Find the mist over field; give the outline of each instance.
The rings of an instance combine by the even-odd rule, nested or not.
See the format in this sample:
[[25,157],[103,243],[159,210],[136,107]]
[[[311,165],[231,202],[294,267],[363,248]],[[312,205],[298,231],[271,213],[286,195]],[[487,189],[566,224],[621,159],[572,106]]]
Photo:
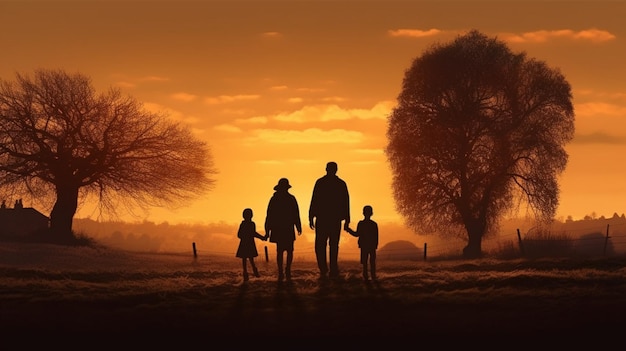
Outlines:
[[[195,242],[197,252],[208,255],[234,255],[239,241],[236,235],[239,223],[183,224],[156,223],[147,221],[131,223],[127,222],[99,222],[88,219],[74,219],[74,232],[93,239],[102,244],[112,247],[131,251],[173,253],[191,253]],[[575,253],[587,256],[597,256],[626,253],[626,217],[616,213],[609,217],[591,215],[581,220],[562,219],[545,226],[540,226],[533,221],[522,219],[510,219],[502,221],[498,232],[485,238],[482,249],[489,255],[497,255],[507,251],[508,255],[519,253],[519,238],[530,241],[534,239],[553,239],[570,245]],[[390,243],[399,241],[408,242],[420,252],[414,257],[417,261],[423,259],[423,251],[426,244],[427,255],[432,258],[441,257],[458,256],[466,243],[465,239],[452,237],[445,238],[435,235],[418,234],[400,223],[388,222],[379,222],[380,240],[379,249]],[[296,239],[294,253],[296,257],[314,259],[314,232],[305,226],[303,234]],[[346,232],[342,232],[340,244],[341,255],[347,258],[357,259],[359,254],[357,240]],[[265,246],[270,251],[275,250],[275,245],[268,242],[257,241],[257,246],[262,254]],[[262,227],[257,223],[258,230],[263,233]]]

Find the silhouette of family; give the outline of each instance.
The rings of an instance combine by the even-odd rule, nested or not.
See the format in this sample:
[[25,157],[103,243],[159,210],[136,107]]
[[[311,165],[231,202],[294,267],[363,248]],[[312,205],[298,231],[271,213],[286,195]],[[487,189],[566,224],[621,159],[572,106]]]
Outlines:
[[[363,279],[368,281],[371,273],[371,279],[376,279],[376,252],[378,244],[378,227],[376,222],[372,220],[373,210],[370,205],[363,206],[364,219],[359,221],[355,230],[350,228],[350,201],[347,183],[337,175],[338,168],[337,163],[331,161],[326,164],[326,174],[315,181],[308,213],[309,227],[315,231],[315,252],[320,280],[335,279],[339,277],[338,259],[340,238],[342,229],[358,238],[358,245],[361,251],[360,262],[363,267]],[[264,227],[265,236],[257,232],[255,223],[252,219],[253,214],[250,208],[244,209],[243,220],[240,225],[238,235],[240,243],[235,256],[242,259],[244,281],[249,281],[247,262],[251,265],[255,278],[260,276],[253,258],[258,256],[255,239],[276,243],[276,261],[279,282],[292,280],[292,268],[296,232],[299,237],[302,233],[302,227],[298,202],[295,196],[288,191],[291,187],[288,178],[280,178],[268,203]]]

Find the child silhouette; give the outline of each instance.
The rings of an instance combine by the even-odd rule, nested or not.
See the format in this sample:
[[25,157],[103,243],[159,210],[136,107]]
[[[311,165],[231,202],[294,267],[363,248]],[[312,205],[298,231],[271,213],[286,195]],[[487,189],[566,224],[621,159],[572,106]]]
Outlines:
[[260,275],[254,261],[254,257],[258,257],[258,253],[254,239],[257,238],[265,241],[267,238],[256,231],[256,225],[254,221],[252,221],[253,213],[252,209],[248,208],[243,210],[243,220],[240,224],[237,235],[240,241],[236,254],[236,257],[242,258],[243,277],[244,281],[249,281],[249,275],[247,269],[247,261],[249,261],[255,277],[260,277]]
[[348,225],[345,230],[355,237],[358,237],[358,245],[361,251],[360,260],[363,267],[363,278],[366,282],[369,280],[368,267],[368,260],[372,279],[376,280],[376,252],[378,244],[378,236],[379,236],[377,223],[370,218],[373,214],[373,209],[369,204],[363,207],[364,219],[358,222],[356,231],[351,229]]

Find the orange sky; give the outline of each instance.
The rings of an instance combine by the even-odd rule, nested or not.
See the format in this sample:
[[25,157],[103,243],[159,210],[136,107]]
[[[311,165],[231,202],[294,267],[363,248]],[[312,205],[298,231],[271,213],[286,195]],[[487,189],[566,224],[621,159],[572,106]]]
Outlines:
[[[593,1],[398,1],[134,1],[0,1],[0,77],[13,80],[16,72],[30,73],[39,68],[58,68],[91,76],[97,90],[117,86],[144,103],[147,109],[169,112],[170,116],[191,126],[199,138],[209,142],[218,172],[215,189],[176,211],[156,209],[125,220],[148,220],[158,222],[240,222],[243,207],[253,208],[257,223],[264,222],[266,205],[279,178],[288,177],[299,202],[304,227],[308,230],[307,213],[314,180],[323,175],[326,162],[332,160],[339,164],[338,175],[348,182],[354,223],[361,218],[363,204],[373,205],[375,221],[400,221],[391,196],[391,175],[383,150],[386,144],[386,119],[400,91],[404,72],[423,50],[436,42],[447,42],[473,28],[506,41],[513,51],[526,51],[528,55],[561,70],[573,88],[576,119],[576,137],[567,147],[570,157],[566,172],[562,175],[559,217],[579,219],[588,214],[611,216],[625,211],[626,137],[626,2]],[[80,218],[94,216],[87,205],[76,216]]]

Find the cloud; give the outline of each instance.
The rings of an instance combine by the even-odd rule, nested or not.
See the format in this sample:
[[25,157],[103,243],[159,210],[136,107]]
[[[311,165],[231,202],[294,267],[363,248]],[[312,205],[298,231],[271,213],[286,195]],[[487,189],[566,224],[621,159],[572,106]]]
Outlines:
[[206,135],[206,131],[205,129],[197,128],[191,128],[192,133],[196,135],[201,136]]
[[139,81],[160,82],[169,81],[170,79],[166,77],[154,76],[146,76],[139,78]]
[[246,108],[236,109],[230,109],[226,108],[228,109],[223,109],[222,108],[221,113],[225,114],[236,115],[248,115],[255,112],[254,111],[254,110]]
[[287,98],[287,102],[293,104],[301,103],[305,100],[303,98],[297,97]]
[[574,138],[572,142],[578,144],[609,144],[613,145],[620,144],[626,144],[626,137],[622,137],[608,134],[603,132],[594,132],[587,134],[577,134]]
[[314,88],[300,87],[302,88],[298,88],[295,90],[299,92],[314,93],[318,93],[326,91],[326,89],[322,88]]
[[215,97],[208,97],[204,99],[205,103],[212,105],[230,103],[241,101],[257,100],[261,96],[253,94],[249,95],[239,94],[241,95],[222,95]]
[[344,119],[345,113],[340,108],[335,105],[330,106],[306,106],[299,110],[287,113],[279,114],[273,117],[273,119],[281,122],[300,123],[314,122],[322,120],[328,120],[330,115],[335,115],[335,119]]
[[342,102],[346,101],[346,99],[342,97],[325,97],[327,98],[323,98],[322,101],[331,103],[335,103]]
[[242,131],[241,128],[238,127],[231,124],[221,124],[216,126],[212,129],[219,131],[231,133],[239,133]]
[[137,85],[134,83],[129,82],[125,81],[118,81],[113,84],[119,87],[128,89],[135,88]]
[[256,116],[258,117],[242,118],[238,119],[234,122],[241,124],[252,124],[256,125],[261,124],[265,124],[268,122],[268,118],[264,116]]
[[[608,31],[594,28],[576,31],[571,29],[551,30],[542,30],[520,33],[500,33],[498,37],[510,43],[543,43],[555,39],[565,39],[581,41],[588,41],[596,43],[609,41],[615,39],[617,36]],[[424,38],[452,32],[438,29],[421,30],[417,29],[397,29],[395,30],[388,30],[388,34],[392,37]]]
[[282,33],[274,31],[266,31],[268,32],[263,32],[261,35],[264,37],[269,38],[273,38],[282,37]]
[[596,29],[592,29],[577,31],[566,29],[561,30],[542,30],[518,34],[510,33],[503,33],[498,36],[505,41],[513,43],[543,43],[553,39],[558,39],[581,40],[590,41],[595,43],[609,41],[615,39],[615,35],[607,31]]
[[611,116],[622,117],[626,117],[626,108],[625,106],[601,102],[591,102],[585,103],[576,104],[575,109],[577,116],[582,117]]
[[355,152],[366,155],[382,155],[384,154],[384,150],[380,148],[371,148],[369,149],[360,149],[354,150]]
[[372,119],[386,119],[390,112],[393,106],[393,102],[385,101],[377,104],[370,109],[344,109],[336,105],[324,105],[306,106],[299,110],[274,116],[273,119],[282,122],[299,123],[320,122],[338,121],[354,119],[359,119],[363,120]]
[[186,124],[196,124],[201,121],[199,117],[187,115],[180,111],[172,109],[157,103],[146,102],[142,105],[147,111],[152,112],[158,114],[164,114],[168,118],[173,120],[182,122]]
[[165,82],[170,80],[169,78],[158,76],[147,76],[136,78],[129,78],[122,74],[116,74],[115,76],[119,78],[115,85],[123,88],[135,88],[138,86],[137,82]]
[[576,119],[576,134],[572,142],[578,144],[608,144],[612,145],[619,144],[626,144],[626,136],[623,132],[623,128],[619,127],[626,122],[626,106],[602,102],[589,102],[585,103],[580,103],[575,105]]
[[583,96],[596,98],[615,99],[622,100],[626,100],[626,92],[613,92],[601,91],[589,89],[574,89],[573,93],[576,97]]
[[[181,120],[182,120],[186,123],[191,124],[196,124],[200,122],[201,122],[201,118],[191,115],[187,115],[185,116],[182,114],[184,113],[179,113]],[[183,115],[184,117],[183,119]]]
[[437,29],[422,30],[414,29],[397,29],[395,30],[388,30],[387,33],[392,37],[401,37],[420,38],[436,36],[444,31]]
[[277,86],[273,86],[269,88],[270,90],[275,91],[280,91],[287,90],[288,88],[288,86],[284,85],[281,85]]
[[355,117],[359,119],[386,119],[391,112],[394,106],[395,106],[395,102],[391,101],[383,101],[379,102],[370,109],[369,110],[365,109],[356,109],[350,110]]
[[172,94],[171,97],[176,100],[184,101],[185,102],[189,102],[195,100],[197,97],[197,95],[187,93],[183,92],[179,92],[179,93]]
[[181,119],[182,113],[169,108],[158,103],[146,102],[143,105],[144,109],[150,112],[158,114],[165,114],[176,119]]
[[266,129],[261,129],[256,131],[254,137],[247,140],[253,145],[260,141],[271,143],[288,144],[325,144],[336,143],[353,144],[361,142],[364,138],[363,133],[341,129],[324,130],[317,128],[311,128],[304,130],[288,130]]

